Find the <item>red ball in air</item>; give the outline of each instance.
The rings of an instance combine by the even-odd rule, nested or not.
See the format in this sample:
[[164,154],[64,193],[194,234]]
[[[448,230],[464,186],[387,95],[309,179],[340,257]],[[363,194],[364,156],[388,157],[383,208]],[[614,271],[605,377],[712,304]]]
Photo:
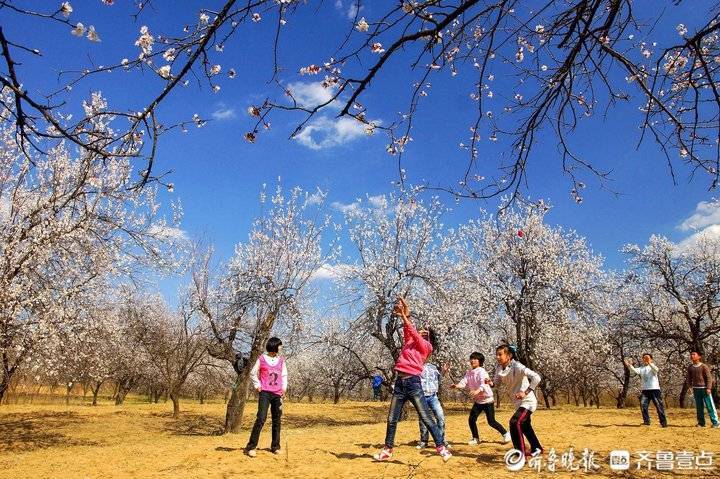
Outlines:
[[524,236],[524,232],[522,230],[518,230],[517,234],[518,236],[518,237],[522,238]]

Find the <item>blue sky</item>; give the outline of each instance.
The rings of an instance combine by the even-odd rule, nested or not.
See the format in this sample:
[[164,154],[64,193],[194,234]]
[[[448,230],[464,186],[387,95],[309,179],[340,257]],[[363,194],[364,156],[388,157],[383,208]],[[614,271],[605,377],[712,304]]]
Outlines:
[[[239,74],[233,81],[222,76],[220,93],[212,93],[206,85],[177,89],[159,111],[168,119],[189,118],[195,113],[215,119],[202,128],[191,128],[187,134],[171,133],[162,138],[155,171],[171,169],[175,192],[163,194],[164,200],[181,199],[185,211],[182,227],[193,237],[202,237],[214,243],[220,259],[230,257],[234,244],[245,239],[254,215],[259,212],[258,195],[263,183],[272,188],[279,176],[285,186],[328,190],[328,202],[349,203],[359,197],[390,193],[397,178],[397,161],[385,152],[387,141],[383,135],[355,135],[350,127],[340,139],[315,149],[287,137],[300,117],[288,115],[273,116],[271,130],[261,133],[256,144],[245,143],[242,136],[253,124],[245,109],[263,99],[273,86],[269,84],[272,29],[265,19],[244,29],[217,58],[224,71],[234,67]],[[611,187],[618,195],[601,189],[593,178],[585,178],[584,202],[578,206],[569,194],[570,182],[560,174],[558,156],[551,132],[545,132],[529,167],[529,194],[553,205],[547,221],[579,231],[612,269],[623,266],[619,248],[628,241],[643,244],[655,232],[679,242],[693,232],[679,230],[679,226],[694,213],[699,203],[711,199],[706,178],[690,180],[689,172],[678,162],[678,185],[673,185],[663,156],[649,140],[637,150],[639,114],[635,103],[612,110],[606,119],[596,118],[583,123],[573,137],[573,143],[592,162],[613,170]],[[24,34],[31,25],[0,10],[0,19],[9,36],[47,53],[40,63],[27,58],[19,69],[30,91],[50,89],[57,84],[57,69],[86,66],[89,57],[97,64],[108,64],[138,55],[134,42],[141,24],[147,24],[152,32],[178,32],[184,23],[195,24],[200,7],[210,7],[212,1],[154,2],[156,10],[134,23],[130,16],[131,6],[119,1],[109,8],[97,0],[74,1],[72,20],[94,25],[102,38],[101,44],[71,37],[66,26],[48,23],[29,37]],[[411,183],[429,179],[449,184],[456,180],[466,158],[457,143],[467,139],[467,115],[473,107],[461,85],[472,78],[456,80],[446,74],[434,76],[431,94],[424,100],[404,162]],[[308,82],[312,79],[291,74],[301,66],[320,62],[332,53],[333,41],[351,26],[348,14],[352,3],[346,0],[289,18],[292,26],[282,48],[281,63],[288,68],[287,82]],[[162,80],[150,73],[126,75],[114,73],[79,85],[68,98],[77,102],[93,90],[101,90],[112,105],[139,106],[162,87]],[[410,92],[411,77],[403,74],[405,65],[397,61],[379,75],[365,101],[372,108],[370,116],[389,123],[400,108],[397,100]],[[447,222],[450,226],[476,216],[481,208],[493,211],[497,203],[465,200],[456,205],[449,195],[443,199],[454,208]],[[691,31],[703,21],[707,8],[692,8],[687,4],[710,6],[711,2],[684,2],[682,18]],[[487,157],[488,177],[496,164],[494,159],[505,145],[500,140],[497,144],[481,143],[481,156]],[[703,227],[714,224],[714,208],[701,213],[709,219],[699,222]],[[361,14],[372,18],[374,2],[368,2]],[[675,13],[662,25],[672,35]],[[27,3],[42,11],[51,2],[37,1]],[[635,2],[639,9],[658,3],[647,0]],[[333,111],[329,111],[325,126],[333,126]],[[166,284],[163,292],[173,295]]]

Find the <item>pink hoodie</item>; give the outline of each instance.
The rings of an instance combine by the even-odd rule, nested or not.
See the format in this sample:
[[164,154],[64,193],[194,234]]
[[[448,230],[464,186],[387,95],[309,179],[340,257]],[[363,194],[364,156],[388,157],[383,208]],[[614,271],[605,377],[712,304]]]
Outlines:
[[412,375],[421,375],[426,358],[430,355],[433,349],[431,344],[420,336],[414,326],[405,323],[403,327],[404,339],[404,343],[395,365],[395,370]]

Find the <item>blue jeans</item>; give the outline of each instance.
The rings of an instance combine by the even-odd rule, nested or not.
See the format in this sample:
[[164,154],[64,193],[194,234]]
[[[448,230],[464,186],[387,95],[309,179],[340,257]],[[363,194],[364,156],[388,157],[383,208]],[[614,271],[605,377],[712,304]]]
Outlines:
[[[444,412],[437,394],[433,394],[429,396],[425,396],[425,399],[430,410],[434,416],[438,428],[444,437],[445,423]],[[429,433],[428,429],[419,417],[420,441],[424,443],[428,442]]]
[[444,435],[431,416],[430,410],[422,390],[420,375],[403,378],[399,376],[396,381],[391,402],[386,431],[385,445],[388,449],[393,447],[397,424],[406,401],[411,401],[417,412],[421,422],[427,427],[434,440],[436,446],[444,445]]
[[648,425],[650,424],[649,409],[649,403],[652,401],[657,411],[660,423],[663,427],[667,425],[667,420],[665,414],[664,406],[662,398],[661,391],[657,389],[652,390],[643,390],[641,394],[641,411],[644,424]]

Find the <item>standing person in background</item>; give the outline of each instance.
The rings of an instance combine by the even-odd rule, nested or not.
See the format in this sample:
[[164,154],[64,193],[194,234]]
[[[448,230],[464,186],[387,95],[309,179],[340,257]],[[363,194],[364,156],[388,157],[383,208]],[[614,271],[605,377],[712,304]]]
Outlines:
[[[492,386],[501,382],[507,385],[514,403],[517,408],[510,421],[510,432],[514,448],[527,457],[541,454],[543,449],[532,427],[531,416],[537,407],[537,398],[534,391],[541,381],[540,375],[525,366],[515,359],[516,354],[514,348],[508,345],[501,345],[496,348],[496,356],[497,364],[493,380],[488,379],[484,381]],[[524,436],[530,443],[530,451],[526,451]]]
[[372,378],[373,399],[379,401],[381,400],[380,396],[383,377],[377,371]]
[[266,353],[260,356],[250,372],[254,388],[259,392],[257,416],[249,440],[245,449],[248,456],[255,457],[260,434],[267,417],[268,407],[271,411],[272,423],[272,434],[271,451],[275,454],[281,454],[280,438],[282,409],[282,398],[287,389],[288,379],[287,370],[284,357],[280,356],[279,352],[283,342],[278,337],[271,337],[266,344]]
[[[443,408],[438,396],[439,386],[441,379],[441,374],[436,364],[430,362],[426,362],[420,377],[424,396],[430,410],[434,416],[438,427],[444,438],[445,434],[445,420]],[[416,449],[423,449],[427,446],[429,433],[422,420],[419,419],[420,439]],[[436,344],[435,333],[433,329],[428,327],[419,331],[420,336],[430,342],[434,349]],[[449,447],[446,440],[444,446]]]
[[389,460],[393,454],[394,439],[398,422],[405,402],[409,400],[415,408],[421,420],[430,431],[436,446],[436,450],[446,463],[452,456],[449,450],[444,446],[444,436],[433,419],[424,396],[420,377],[425,361],[432,351],[432,347],[428,340],[422,338],[409,318],[409,308],[404,299],[398,298],[393,310],[393,314],[400,316],[403,322],[403,345],[395,365],[397,376],[393,391],[386,431],[385,444],[382,450],[372,456],[377,461]]
[[701,362],[702,356],[698,351],[691,351],[690,356],[692,363],[687,370],[686,380],[688,387],[692,388],[695,403],[697,418],[697,427],[705,427],[705,418],[704,409],[707,408],[713,428],[720,428],[714,403],[711,392],[712,386],[712,375],[709,367],[705,364]]
[[467,388],[474,401],[468,420],[469,427],[473,438],[468,443],[469,446],[477,445],[481,442],[477,425],[477,420],[480,414],[484,412],[486,416],[487,423],[501,434],[503,443],[510,442],[511,437],[507,430],[499,423],[495,420],[494,397],[492,389],[486,382],[490,378],[483,366],[484,362],[484,355],[478,352],[473,352],[470,356],[470,365],[471,369],[467,371],[463,379],[457,384],[452,385],[451,387],[460,389]]
[[649,402],[652,401],[657,411],[661,427],[667,427],[667,423],[662,396],[659,383],[658,374],[659,370],[650,353],[644,353],[642,356],[644,366],[635,368],[631,360],[627,359],[625,361],[626,366],[633,372],[641,377],[642,381],[641,404],[641,411],[644,425],[650,425],[649,408]]

